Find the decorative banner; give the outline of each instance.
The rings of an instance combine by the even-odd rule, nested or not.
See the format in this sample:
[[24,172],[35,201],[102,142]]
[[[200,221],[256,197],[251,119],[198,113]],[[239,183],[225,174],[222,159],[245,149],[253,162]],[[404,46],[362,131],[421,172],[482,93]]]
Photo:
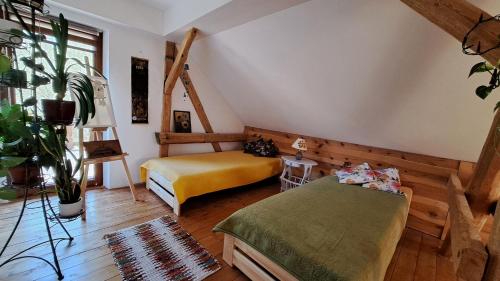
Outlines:
[[148,60],[132,57],[131,75],[132,91],[132,123],[148,123]]

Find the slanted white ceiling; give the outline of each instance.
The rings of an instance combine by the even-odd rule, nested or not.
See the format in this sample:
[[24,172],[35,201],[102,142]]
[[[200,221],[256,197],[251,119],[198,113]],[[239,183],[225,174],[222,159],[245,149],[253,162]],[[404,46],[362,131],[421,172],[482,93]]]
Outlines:
[[185,1],[183,0],[136,0],[136,1],[144,4],[158,9],[165,10],[171,8],[175,5],[180,3],[181,4]]
[[[467,79],[468,69],[481,58],[462,55],[459,42],[397,0],[354,0],[350,1],[314,0],[200,40],[193,45],[190,57],[204,72],[245,124],[254,126],[363,144],[465,160],[476,161],[492,121],[495,98],[482,101],[474,95],[475,86],[488,82],[486,76]],[[492,13],[500,11],[500,3],[496,0],[480,1],[480,5]]]
[[172,41],[181,41],[183,33],[192,26],[198,26],[201,36],[211,35],[293,6],[310,0],[105,0],[47,0],[48,6],[54,6],[81,13],[101,19],[165,36]]

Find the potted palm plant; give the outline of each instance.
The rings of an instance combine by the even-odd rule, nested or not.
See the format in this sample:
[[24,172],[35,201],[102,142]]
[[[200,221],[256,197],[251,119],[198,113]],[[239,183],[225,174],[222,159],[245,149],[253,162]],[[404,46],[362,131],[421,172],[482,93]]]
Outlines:
[[[81,157],[77,158],[66,146],[66,127],[57,128],[52,124],[45,124],[40,136],[40,141],[46,152],[50,154],[54,162],[52,165],[55,173],[54,180],[59,199],[59,205],[60,215],[63,217],[70,217],[79,214],[82,209],[82,201],[80,195],[80,188],[82,179],[78,180],[74,178],[79,169],[81,164]],[[76,165],[72,165],[72,160],[75,161]]]
[[[79,106],[79,115],[77,120],[77,124],[81,122],[85,124],[89,118],[93,118],[95,114],[94,93],[91,81],[85,74],[71,71],[71,66],[82,63],[74,59],[68,59],[67,55],[69,35],[68,28],[69,23],[61,13],[58,20],[50,20],[51,27],[55,41],[55,60],[50,59],[48,55],[42,48],[40,43],[45,40],[45,36],[35,33],[26,23],[12,3],[12,0],[2,0],[12,12],[22,26],[25,37],[32,45],[36,50],[34,56],[21,58],[25,65],[35,71],[32,81],[34,84],[51,83],[53,91],[55,95],[55,99],[51,100],[47,99],[42,101],[42,105],[46,121],[56,125],[69,125],[73,123],[76,107],[76,102],[65,100],[66,94],[71,93],[78,102]],[[47,70],[42,63],[37,63],[37,59],[43,59],[49,67]],[[70,60],[75,63],[69,64]]]

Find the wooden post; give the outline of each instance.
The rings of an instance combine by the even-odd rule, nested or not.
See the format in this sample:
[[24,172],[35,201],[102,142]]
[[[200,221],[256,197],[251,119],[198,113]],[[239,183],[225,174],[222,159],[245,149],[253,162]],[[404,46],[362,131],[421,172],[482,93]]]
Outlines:
[[500,280],[500,200],[496,207],[496,213],[492,229],[487,247],[489,255],[489,258],[487,268],[485,275],[484,281],[493,281]]
[[[180,77],[183,84],[185,88],[187,93],[189,96],[194,108],[206,133],[214,133],[208,118],[195,88],[191,79],[187,71],[184,69]],[[221,152],[222,150],[219,143],[212,143],[213,148],[217,152]]]
[[488,214],[488,210],[500,197],[500,114],[500,110],[497,110],[494,120],[481,153],[473,175],[466,190],[475,219],[477,225],[482,225]]
[[[461,42],[466,34],[478,21],[481,14],[486,18],[491,17],[489,14],[465,0],[401,0],[401,1],[426,18],[441,28]],[[498,36],[500,33],[500,24],[496,21],[491,21],[478,28],[470,37],[471,42],[476,42],[480,41],[484,49],[494,46],[498,43]],[[500,57],[500,49],[496,49],[483,55],[483,57],[491,63],[496,65]]]
[[[171,113],[171,98],[174,87],[176,82],[184,68],[185,63],[191,46],[198,32],[196,28],[191,28],[186,34],[179,52],[175,57],[175,59],[169,71],[166,79],[164,85],[164,97],[163,102],[162,117],[161,132],[165,133],[170,131]],[[160,157],[164,157],[168,156],[168,145],[160,145]],[[167,42],[167,54],[172,51],[168,48],[172,48],[171,44]],[[169,66],[166,61],[165,66],[165,73],[167,70],[167,66]],[[175,43],[173,47],[175,51]]]
[[[169,94],[164,91],[163,99],[162,114],[162,118],[161,131],[166,132],[170,131],[171,121],[170,122],[171,116],[171,108],[172,98],[171,91]],[[165,49],[165,65],[164,67],[165,83],[167,79],[174,62],[176,55],[177,50],[174,42],[167,41]],[[159,156],[164,157],[168,156],[168,144],[163,144],[165,145],[160,145],[160,149]]]
[[450,210],[451,222],[451,240],[452,258],[454,263],[457,276],[466,281],[481,281],[485,270],[488,255],[481,241],[481,237],[477,228],[473,222],[473,217],[470,209],[464,194],[460,180],[456,174],[451,174],[448,183],[448,201]]

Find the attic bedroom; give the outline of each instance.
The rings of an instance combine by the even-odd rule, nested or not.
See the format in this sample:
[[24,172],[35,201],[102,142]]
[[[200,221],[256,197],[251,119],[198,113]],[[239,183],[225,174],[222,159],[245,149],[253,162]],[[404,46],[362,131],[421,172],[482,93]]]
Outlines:
[[500,2],[496,0],[352,0],[0,0],[0,280],[197,280],[500,281],[500,127]]

